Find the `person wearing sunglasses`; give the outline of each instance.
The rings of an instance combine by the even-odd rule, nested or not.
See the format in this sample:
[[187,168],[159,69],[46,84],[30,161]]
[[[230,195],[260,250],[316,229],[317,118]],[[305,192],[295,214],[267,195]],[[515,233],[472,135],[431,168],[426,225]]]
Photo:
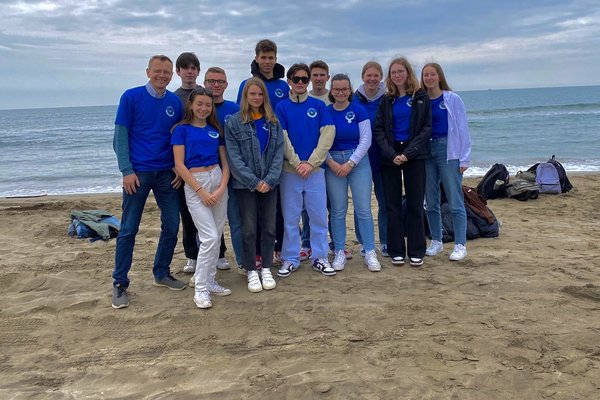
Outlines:
[[232,291],[215,282],[220,243],[226,218],[227,208],[227,185],[229,178],[229,170],[222,131],[218,121],[211,91],[202,87],[198,87],[191,92],[187,105],[185,117],[173,130],[171,141],[175,162],[175,168],[185,182],[186,203],[198,232],[198,237],[200,244],[194,277],[195,287],[194,302],[199,309],[212,308],[212,296],[226,296]]
[[361,105],[351,102],[353,96],[351,83],[349,77],[344,74],[337,74],[332,78],[329,96],[333,103],[327,107],[335,124],[335,137],[327,159],[327,167],[325,173],[327,188],[327,194],[330,204],[331,227],[335,256],[332,266],[335,271],[342,271],[346,263],[345,247],[346,241],[346,219],[348,208],[348,188],[351,190],[355,213],[358,222],[357,227],[361,235],[365,252],[365,262],[369,270],[375,272],[381,269],[375,250],[374,225],[371,209],[371,171],[367,153],[371,143],[371,127],[369,118],[367,113]]
[[284,131],[285,152],[283,170],[280,181],[281,204],[284,223],[284,232],[282,252],[282,265],[277,275],[285,278],[300,267],[300,236],[298,226],[303,206],[306,208],[310,222],[313,269],[327,276],[331,276],[337,274],[328,261],[327,219],[325,175],[322,167],[335,136],[335,130],[331,116],[322,101],[308,96],[307,89],[310,77],[309,67],[305,64],[295,64],[289,68],[287,76],[291,88],[289,98],[279,103],[275,110]]
[[113,286],[112,307],[117,309],[129,307],[129,300],[127,290],[129,286],[128,272],[131,268],[135,241],[147,198],[152,191],[159,207],[161,216],[160,236],[153,267],[154,285],[166,287],[173,290],[185,290],[186,284],[171,275],[170,268],[179,229],[179,208],[178,189],[182,182],[173,170],[174,162],[170,144],[170,129],[182,118],[182,105],[178,97],[167,89],[173,74],[173,62],[165,55],[156,55],[150,58],[146,72],[149,81],[145,85],[126,90],[120,99],[116,114],[113,147],[116,154],[119,169],[123,176],[123,193],[121,230],[116,240],[115,257],[115,266],[113,272]]

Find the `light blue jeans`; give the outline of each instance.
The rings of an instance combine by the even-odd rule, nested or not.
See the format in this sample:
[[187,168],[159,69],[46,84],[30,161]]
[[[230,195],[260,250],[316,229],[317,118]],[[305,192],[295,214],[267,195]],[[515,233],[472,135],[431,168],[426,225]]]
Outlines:
[[[358,221],[358,227],[365,251],[375,250],[374,229],[374,224],[371,209],[371,188],[372,176],[368,156],[365,156],[351,171],[346,177],[337,176],[330,168],[326,169],[327,196],[330,202],[330,211],[331,227],[335,251],[344,250],[346,238],[346,217],[348,209],[348,186],[351,191],[356,217]],[[344,151],[330,151],[333,160],[341,164],[347,162],[354,151],[348,150]]]
[[426,193],[427,215],[428,222],[431,234],[433,240],[442,241],[442,221],[440,209],[441,194],[440,187],[440,181],[441,183],[452,212],[455,244],[466,244],[466,233],[467,221],[462,188],[462,175],[460,171],[459,159],[447,160],[447,138],[432,139],[431,144],[432,157],[426,160]]
[[309,217],[311,234],[310,241],[312,252],[312,259],[328,258],[327,224],[326,189],[325,178],[323,169],[317,167],[308,178],[304,179],[295,173],[283,171],[280,180],[280,188],[281,206],[284,222],[284,232],[281,257],[285,261],[290,261],[296,266],[300,265],[299,255],[301,246],[298,225],[304,205]]
[[[386,210],[382,179],[380,170],[376,172],[371,169],[373,183],[373,187],[378,206],[378,231],[380,244],[387,246],[387,212]],[[359,225],[356,213],[354,215],[354,222],[357,241],[362,245],[363,241],[358,225]]]

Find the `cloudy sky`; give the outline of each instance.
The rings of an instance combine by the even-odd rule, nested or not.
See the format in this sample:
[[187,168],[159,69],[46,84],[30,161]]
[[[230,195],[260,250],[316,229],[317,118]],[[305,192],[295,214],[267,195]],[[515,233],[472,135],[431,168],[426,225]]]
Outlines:
[[[278,61],[287,67],[293,63],[322,59],[329,63],[332,72],[346,72],[358,84],[362,65],[371,58],[387,65],[392,57],[405,54],[417,69],[426,61],[437,61],[443,65],[451,85],[457,90],[467,90],[600,84],[600,2],[596,0],[522,0],[488,1],[436,0],[420,1],[388,0],[254,1],[75,0],[49,1],[0,0],[0,94],[0,109],[17,108],[116,104],[123,89],[146,83],[145,68],[150,54],[164,53],[174,60],[182,51],[193,51],[200,57],[202,70],[213,65],[223,66],[228,72],[230,85],[225,98],[235,99],[239,82],[249,76],[249,65],[254,56],[254,44],[262,38],[272,38],[279,46]],[[169,88],[173,90],[180,86],[176,75]]]

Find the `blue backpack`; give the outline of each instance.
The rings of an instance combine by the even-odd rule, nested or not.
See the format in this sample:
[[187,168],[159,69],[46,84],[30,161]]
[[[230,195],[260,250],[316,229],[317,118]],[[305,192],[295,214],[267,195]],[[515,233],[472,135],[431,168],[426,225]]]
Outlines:
[[536,168],[536,179],[535,183],[539,185],[540,189],[539,193],[544,194],[560,194],[562,191],[559,174],[555,166],[551,163],[545,162],[547,163],[539,163]]

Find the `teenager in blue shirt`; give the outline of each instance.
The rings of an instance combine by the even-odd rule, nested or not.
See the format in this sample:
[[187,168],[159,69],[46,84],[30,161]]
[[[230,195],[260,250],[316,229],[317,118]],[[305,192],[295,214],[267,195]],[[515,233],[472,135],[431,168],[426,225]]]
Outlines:
[[452,212],[455,244],[452,252],[448,258],[452,261],[459,261],[466,257],[466,240],[467,220],[462,188],[462,179],[464,171],[470,166],[471,143],[466,112],[462,99],[450,89],[441,66],[436,63],[428,63],[423,67],[421,75],[421,83],[426,90],[431,100],[432,116],[431,157],[426,162],[426,197],[428,221],[432,238],[432,242],[425,252],[429,256],[433,256],[443,251],[442,236],[442,225],[440,207],[440,182],[442,185]]
[[190,94],[184,119],[173,130],[172,140],[175,168],[185,182],[185,192],[187,205],[197,230],[200,243],[195,274],[194,273],[195,289],[194,301],[198,308],[212,308],[211,295],[222,296],[230,295],[231,291],[219,285],[215,279],[220,242],[226,218],[227,206],[227,185],[229,177],[229,171],[222,132],[217,118],[211,90],[199,87]]
[[146,71],[149,81],[146,85],[127,90],[121,97],[117,111],[113,145],[117,158],[119,168],[123,176],[123,196],[121,229],[116,241],[112,307],[117,308],[124,308],[129,306],[127,291],[129,284],[128,273],[131,268],[135,239],[148,195],[153,192],[161,213],[161,232],[153,267],[154,285],[167,287],[174,290],[184,289],[186,285],[171,275],[170,268],[179,228],[179,205],[177,189],[182,182],[173,171],[173,155],[170,147],[171,127],[181,119],[182,105],[178,97],[166,89],[171,80],[173,72],[173,62],[163,54],[150,58]]
[[287,77],[291,90],[289,98],[279,103],[276,113],[284,131],[285,154],[283,170],[280,181],[281,205],[284,223],[284,232],[282,254],[283,263],[277,274],[281,277],[287,277],[300,266],[299,258],[301,245],[298,226],[303,206],[306,208],[310,221],[313,268],[325,275],[329,276],[337,274],[328,261],[327,219],[326,196],[323,195],[326,190],[324,171],[321,167],[333,142],[335,131],[331,117],[322,101],[308,96],[307,89],[310,77],[310,70],[306,64],[295,64],[288,70]]
[[334,245],[335,256],[332,266],[334,270],[339,271],[343,270],[346,262],[345,248],[346,236],[346,217],[348,209],[348,188],[351,188],[355,214],[358,220],[357,227],[361,234],[365,251],[365,262],[370,271],[379,271],[381,267],[375,251],[374,234],[374,225],[371,209],[371,171],[367,153],[371,143],[371,125],[367,114],[363,107],[357,103],[352,103],[352,89],[350,80],[347,75],[337,74],[332,78],[329,96],[333,103],[327,107],[332,117],[335,127],[335,138],[328,155],[326,174],[327,194],[330,204],[331,229]]
[[[376,113],[379,103],[385,92],[385,86],[382,81],[383,77],[383,70],[380,64],[375,61],[368,61],[362,68],[361,76],[363,82],[355,92],[352,101],[361,104],[367,112],[372,127],[374,126]],[[380,153],[378,146],[373,140],[368,152],[371,169],[373,185],[378,208],[378,230],[381,254],[385,257],[389,257],[387,250],[387,215],[381,174]],[[357,239],[362,246],[363,241],[359,230],[355,229]],[[355,228],[359,225],[355,214],[354,222]],[[364,246],[360,254],[364,256]]]
[[[430,102],[426,92],[419,87],[419,82],[408,60],[402,57],[391,61],[385,82],[387,90],[379,105],[373,133],[381,155],[381,170],[388,217],[388,251],[394,265],[404,264],[407,255],[412,266],[422,266],[426,248],[423,207],[425,188],[425,160],[430,157],[431,115]],[[406,197],[406,219],[403,208],[402,191],[404,186]]]
[[[250,78],[244,87],[241,100],[241,110],[229,118],[225,126],[225,136],[228,160],[232,175],[231,185],[237,199],[244,206],[239,209],[241,220],[241,233],[243,246],[242,257],[242,266],[247,272],[247,283],[249,292],[258,292],[275,288],[276,284],[271,274],[276,236],[276,217],[277,195],[283,160],[283,132],[275,114],[271,108],[266,87],[260,78]],[[261,268],[257,269],[255,258],[257,245],[261,248],[262,259]],[[261,229],[260,239],[258,239],[257,230],[259,220]]]

